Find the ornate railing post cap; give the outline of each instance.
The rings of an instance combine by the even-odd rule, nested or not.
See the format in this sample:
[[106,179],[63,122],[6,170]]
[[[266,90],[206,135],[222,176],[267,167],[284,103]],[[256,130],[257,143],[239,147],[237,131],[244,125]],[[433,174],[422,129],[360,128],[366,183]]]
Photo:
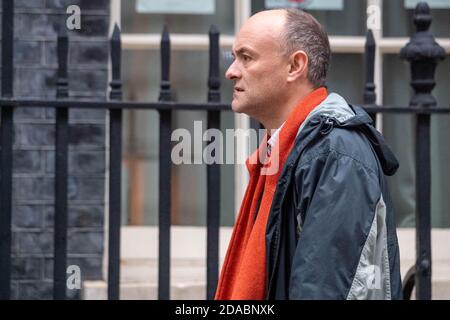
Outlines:
[[425,2],[419,2],[415,8],[414,19],[414,23],[416,26],[416,33],[412,36],[410,41],[400,50],[400,58],[408,61],[425,59],[442,60],[445,58],[445,51],[435,40],[433,35],[428,31],[432,21],[429,5]]

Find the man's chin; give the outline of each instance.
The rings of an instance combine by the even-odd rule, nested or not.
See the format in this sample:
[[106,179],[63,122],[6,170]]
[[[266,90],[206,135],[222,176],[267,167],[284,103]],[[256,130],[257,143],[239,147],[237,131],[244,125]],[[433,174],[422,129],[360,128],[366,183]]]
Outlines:
[[240,113],[238,114],[245,113],[245,107],[242,105],[233,101],[231,105],[232,109],[235,113]]

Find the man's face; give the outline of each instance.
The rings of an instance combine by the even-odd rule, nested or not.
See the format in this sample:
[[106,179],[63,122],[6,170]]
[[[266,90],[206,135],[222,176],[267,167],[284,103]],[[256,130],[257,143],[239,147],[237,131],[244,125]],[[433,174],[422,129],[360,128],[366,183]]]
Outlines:
[[289,70],[288,59],[281,54],[281,47],[280,34],[283,29],[284,21],[284,16],[272,17],[258,14],[249,19],[238,33],[232,49],[235,60],[226,72],[226,77],[235,82],[233,95],[232,106],[233,111],[247,114],[259,120],[266,118],[275,110],[280,101],[282,101],[285,91],[286,81],[286,76]]

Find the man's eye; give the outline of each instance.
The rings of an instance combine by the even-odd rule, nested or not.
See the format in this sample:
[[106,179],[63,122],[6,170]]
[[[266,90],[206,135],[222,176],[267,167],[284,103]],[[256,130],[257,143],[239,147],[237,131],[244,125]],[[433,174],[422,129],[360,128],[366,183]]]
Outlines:
[[248,61],[251,60],[251,57],[246,55],[243,55],[243,59],[244,61]]

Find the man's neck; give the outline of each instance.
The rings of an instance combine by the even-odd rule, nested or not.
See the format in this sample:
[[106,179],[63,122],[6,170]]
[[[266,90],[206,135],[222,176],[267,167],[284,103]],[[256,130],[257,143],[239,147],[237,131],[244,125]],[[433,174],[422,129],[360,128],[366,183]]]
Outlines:
[[275,130],[279,128],[284,123],[291,113],[299,103],[305,99],[309,94],[316,89],[311,88],[307,90],[297,90],[301,94],[292,95],[292,98],[288,99],[282,106],[277,106],[277,114],[273,114],[268,120],[261,121],[264,127],[270,132],[270,130]]

